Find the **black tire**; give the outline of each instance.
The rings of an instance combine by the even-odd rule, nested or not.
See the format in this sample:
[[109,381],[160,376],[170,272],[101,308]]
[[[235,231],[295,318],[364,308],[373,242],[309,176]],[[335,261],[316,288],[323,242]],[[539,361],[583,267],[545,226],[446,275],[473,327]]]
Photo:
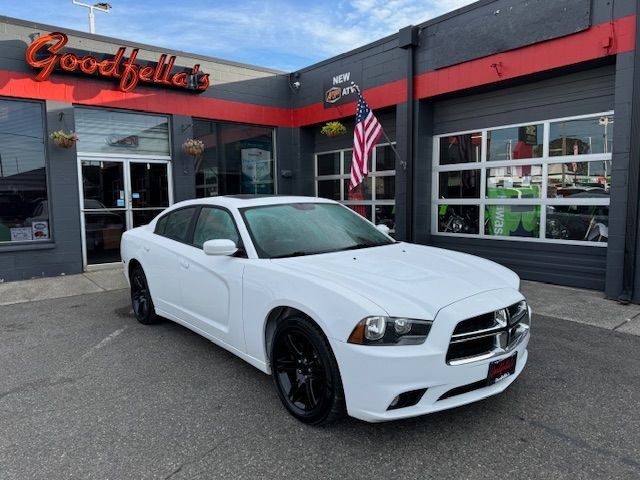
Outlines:
[[160,320],[155,311],[155,310],[144,271],[140,265],[136,265],[133,269],[130,276],[131,294],[132,309],[137,320],[141,323],[147,325],[156,323]]
[[272,376],[277,393],[284,406],[295,418],[304,423],[318,426],[330,423],[344,416],[346,412],[342,382],[337,363],[327,339],[317,325],[305,318],[299,317],[290,317],[281,321],[277,326],[273,336],[270,353]]

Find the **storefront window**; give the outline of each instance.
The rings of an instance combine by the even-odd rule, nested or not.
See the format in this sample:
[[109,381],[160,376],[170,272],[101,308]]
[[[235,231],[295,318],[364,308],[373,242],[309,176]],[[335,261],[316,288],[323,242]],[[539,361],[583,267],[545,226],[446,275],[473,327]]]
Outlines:
[[[439,135],[435,137],[435,150],[440,156],[433,161],[437,189],[433,197],[434,219],[432,232],[450,235],[469,235],[492,238],[606,245],[608,237],[608,217],[612,162],[612,138],[614,118],[612,111],[607,113],[476,131],[468,133]],[[469,169],[469,162],[479,163],[478,168]]]
[[495,161],[525,159],[542,157],[543,153],[543,124],[524,125],[523,126],[490,130],[487,133],[487,160]]
[[438,208],[437,216],[438,220],[438,232],[456,234],[478,234],[479,216],[479,207],[476,205],[460,205],[440,204]]
[[482,132],[472,133],[453,135],[441,137],[440,144],[440,165],[447,165],[474,162],[479,162],[481,158]]
[[78,150],[83,153],[166,156],[170,156],[168,118],[164,116],[141,114],[104,109],[76,108],[74,111],[76,132],[80,140],[77,146]]
[[515,199],[540,198],[542,194],[542,166],[538,165],[517,165],[486,169],[486,198],[510,198]]
[[485,234],[488,235],[508,237],[524,237],[535,238],[539,237],[540,211],[540,205],[485,205]]
[[462,171],[457,171],[441,172],[439,175],[439,198],[479,198],[480,194],[480,170],[464,170]]
[[0,243],[8,242],[41,241],[50,239],[50,231],[45,152],[45,141],[42,105],[35,102],[0,100]]
[[353,153],[351,149],[316,154],[316,192],[317,196],[339,201],[376,224],[386,224],[392,231],[395,227],[395,154],[389,144],[376,145],[369,162],[369,176],[353,190],[349,189],[351,165]]
[[268,127],[224,123],[202,120],[193,120],[194,137],[203,141],[205,148],[203,155],[198,158],[196,165],[196,196],[200,198],[219,195],[247,193],[262,194],[274,194],[274,172],[273,129]]
[[614,124],[613,115],[602,115],[602,116],[554,122],[550,123],[549,156],[569,156],[593,154],[606,154],[612,152],[613,128]]

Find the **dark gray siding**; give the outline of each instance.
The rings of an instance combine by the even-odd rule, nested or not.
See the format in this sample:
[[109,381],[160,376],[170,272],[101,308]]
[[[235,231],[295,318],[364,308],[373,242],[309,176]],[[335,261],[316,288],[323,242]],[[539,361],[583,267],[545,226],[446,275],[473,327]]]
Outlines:
[[[355,111],[353,115],[341,120],[347,129],[347,134],[331,138],[322,135],[320,131],[323,125],[318,125],[307,128],[313,132],[315,148],[315,152],[320,152],[351,148],[353,147],[353,134],[355,123]],[[396,118],[395,107],[390,109],[378,110],[375,111],[376,118],[378,119],[388,137],[395,142],[396,132]],[[388,143],[383,134],[378,143]]]
[[[608,65],[592,69],[484,93],[438,101],[433,104],[433,134],[488,127],[560,117],[593,113],[614,109],[614,91],[615,65]],[[606,258],[607,248],[519,242],[504,240],[488,240],[445,237],[431,234],[429,243],[438,246],[467,252],[493,260],[515,270],[522,278],[559,284],[603,290],[605,285]],[[423,132],[420,138],[425,145],[422,169],[422,179],[425,172],[430,170],[431,159],[430,145]],[[418,198],[430,198],[429,182],[419,184]],[[429,218],[418,230],[423,235],[416,240],[426,243]],[[423,112],[424,120],[428,125],[428,114]],[[428,104],[423,103],[421,109],[429,109]],[[616,206],[612,204],[611,211],[615,211]]]
[[482,240],[476,239],[443,237],[432,235],[432,245],[480,256],[494,261],[514,270],[524,279],[576,287],[603,290],[605,277],[606,248],[583,246],[570,246],[537,243],[532,247],[531,243],[505,240]]
[[463,96],[437,102],[434,106],[434,134],[488,127],[598,112],[614,108],[614,87],[615,65],[608,65],[601,67],[508,88],[492,91],[481,94]]

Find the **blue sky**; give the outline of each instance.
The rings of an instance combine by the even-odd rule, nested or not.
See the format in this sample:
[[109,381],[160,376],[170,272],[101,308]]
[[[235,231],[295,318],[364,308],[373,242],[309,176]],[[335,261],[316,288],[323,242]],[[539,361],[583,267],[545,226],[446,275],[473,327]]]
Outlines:
[[[403,26],[419,23],[472,2],[468,0],[328,0],[317,2],[298,0],[170,0],[109,0],[113,8],[109,14],[96,12],[96,33],[129,40],[287,71],[292,71],[357,47],[395,32]],[[88,30],[87,9],[72,5],[71,0],[5,0],[0,3],[0,14],[68,28]]]

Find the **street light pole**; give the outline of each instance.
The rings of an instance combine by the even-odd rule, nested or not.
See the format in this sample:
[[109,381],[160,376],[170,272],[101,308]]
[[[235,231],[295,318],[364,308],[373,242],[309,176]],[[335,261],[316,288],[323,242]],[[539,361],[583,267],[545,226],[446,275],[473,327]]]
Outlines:
[[94,10],[100,11],[104,13],[109,13],[110,9],[112,8],[110,4],[102,2],[91,5],[81,2],[77,0],[72,0],[72,4],[88,8],[89,12],[88,14],[89,18],[89,30],[91,34],[95,33],[95,17]]

